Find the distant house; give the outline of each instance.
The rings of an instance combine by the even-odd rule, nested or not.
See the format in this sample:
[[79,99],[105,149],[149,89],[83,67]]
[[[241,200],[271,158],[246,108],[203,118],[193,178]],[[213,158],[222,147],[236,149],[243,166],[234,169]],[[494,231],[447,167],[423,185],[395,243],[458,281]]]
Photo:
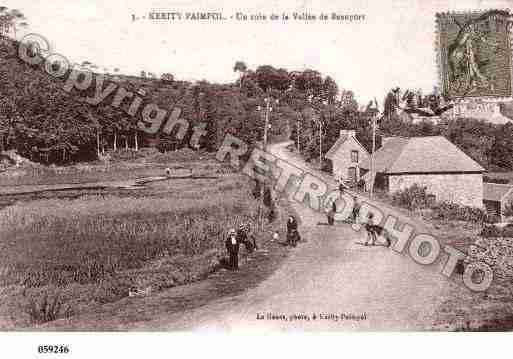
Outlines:
[[484,205],[486,209],[489,213],[494,214],[500,216],[502,221],[504,218],[504,212],[507,204],[513,203],[513,186],[508,184],[486,183],[486,181],[483,185],[483,199]]
[[[374,154],[375,186],[380,187],[392,193],[410,187],[414,184],[427,187],[427,191],[434,196],[435,201],[446,201],[464,205],[483,208],[483,174],[486,170],[443,136],[430,136],[428,137],[414,137],[410,138],[396,137],[382,138],[382,147]],[[366,173],[365,180],[369,183],[370,158],[359,164]]]
[[356,138],[355,130],[341,130],[340,135],[338,139],[326,154],[325,158],[332,161],[332,172],[336,179],[342,178],[346,181],[354,183],[360,180],[360,163],[367,158],[369,154],[360,142]]

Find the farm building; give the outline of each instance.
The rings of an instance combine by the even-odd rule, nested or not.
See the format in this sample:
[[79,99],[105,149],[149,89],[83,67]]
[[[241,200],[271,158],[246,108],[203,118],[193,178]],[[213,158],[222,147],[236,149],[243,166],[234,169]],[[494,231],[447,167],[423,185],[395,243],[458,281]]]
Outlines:
[[[459,149],[459,148],[442,136],[431,136],[427,137],[414,137],[410,138],[396,137],[383,138],[381,147],[374,155],[374,167],[376,174],[374,187],[383,189],[391,193],[408,188],[415,184],[427,187],[427,192],[434,196],[433,200],[451,202],[462,205],[483,208],[483,173],[485,169]],[[366,172],[365,181],[369,183],[370,158],[361,163],[361,168]]]
[[356,138],[355,130],[341,130],[340,135],[338,139],[326,154],[325,158],[332,161],[332,172],[336,179],[343,178],[346,182],[355,183],[360,180],[360,163],[370,155],[360,142]]
[[504,218],[504,213],[507,205],[513,204],[513,186],[508,184],[488,183],[483,183],[483,199],[484,205],[486,209],[489,213],[494,214],[500,216],[501,220],[505,219]]

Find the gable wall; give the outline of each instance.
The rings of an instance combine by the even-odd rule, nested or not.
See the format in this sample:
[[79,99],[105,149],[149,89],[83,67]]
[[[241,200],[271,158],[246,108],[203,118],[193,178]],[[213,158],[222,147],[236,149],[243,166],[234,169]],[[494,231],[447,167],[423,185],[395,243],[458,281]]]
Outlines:
[[[349,167],[356,167],[357,181],[359,178],[359,165],[367,156],[367,154],[353,137],[349,137],[338,149],[334,154],[332,158],[333,172],[334,177],[338,180],[342,174],[344,179],[347,179]],[[351,162],[351,151],[355,150],[359,152],[358,164]]]

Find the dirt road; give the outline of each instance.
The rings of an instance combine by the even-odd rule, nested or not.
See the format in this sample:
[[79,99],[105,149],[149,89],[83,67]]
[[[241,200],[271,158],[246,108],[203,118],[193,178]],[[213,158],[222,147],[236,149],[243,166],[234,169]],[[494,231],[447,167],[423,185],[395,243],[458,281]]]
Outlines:
[[[208,330],[214,329],[258,331],[272,329],[309,330],[313,329],[332,330],[414,330],[429,329],[433,322],[432,314],[443,298],[456,285],[441,275],[439,266],[423,266],[416,263],[406,254],[397,253],[383,246],[363,246],[359,244],[364,238],[364,233],[354,231],[347,223],[330,226],[319,224],[326,222],[325,216],[294,202],[294,207],[302,221],[300,230],[304,240],[290,255],[276,272],[258,286],[239,295],[221,299],[198,308],[164,317],[160,319],[133,325],[130,329],[150,329],[177,330],[189,329]],[[274,154],[304,169],[307,165],[291,154],[283,144],[271,147]],[[409,220],[398,213],[394,213],[402,220]],[[408,221],[418,227],[423,224]]]

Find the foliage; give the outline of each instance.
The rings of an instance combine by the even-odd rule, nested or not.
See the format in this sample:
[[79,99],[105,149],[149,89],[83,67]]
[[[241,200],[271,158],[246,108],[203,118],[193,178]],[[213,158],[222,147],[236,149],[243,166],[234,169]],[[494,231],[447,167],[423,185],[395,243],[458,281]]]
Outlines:
[[170,73],[165,73],[161,75],[161,78],[160,78],[163,83],[170,84],[174,82],[174,76]]
[[400,190],[392,194],[392,200],[393,204],[402,207],[412,210],[419,208],[424,208],[428,206],[429,202],[429,194],[427,191],[427,187],[418,185],[419,184],[413,184],[411,187]]
[[513,227],[512,225],[506,226],[502,228],[494,225],[485,225],[481,231],[480,236],[487,238],[513,238]]
[[479,208],[467,206],[461,206],[457,204],[447,202],[438,203],[432,207],[433,213],[433,218],[440,220],[455,220],[471,222],[478,223],[484,223],[493,222],[494,218],[486,213],[487,212]]
[[71,316],[71,311],[69,307],[65,310],[62,310],[63,306],[62,300],[59,293],[54,293],[50,296],[46,292],[41,296],[31,296],[28,299],[28,303],[25,309],[30,318],[30,321],[35,324],[40,324],[56,320],[62,316]]
[[509,217],[513,217],[513,201],[511,201],[505,204],[504,213],[503,211],[504,216]]
[[263,202],[265,206],[270,208],[271,207],[273,206],[273,202],[271,189],[267,186],[265,186],[263,196]]
[[27,25],[26,19],[24,15],[20,10],[16,9],[9,9],[4,6],[0,6],[0,35],[6,36],[8,34],[12,31],[14,39],[16,36],[16,32],[18,27],[26,27]]
[[[214,84],[204,81],[193,83],[173,80],[165,73],[161,79],[148,78],[146,71],[140,77],[117,74],[113,77],[107,74],[104,86],[110,81],[132,92],[145,90],[144,103],[152,103],[169,112],[175,107],[181,108],[181,117],[189,121],[189,130],[182,140],[176,141],[176,129],[170,134],[163,133],[161,128],[156,135],[149,135],[139,130],[136,123],[140,120],[140,111],[133,117],[127,114],[130,102],[126,101],[118,108],[111,107],[113,93],[97,106],[91,106],[82,100],[84,96],[93,96],[95,83],[84,93],[76,91],[66,94],[62,89],[62,79],[51,78],[42,68],[29,66],[16,58],[17,43],[7,40],[0,44],[0,56],[7,71],[0,72],[0,149],[14,149],[23,156],[37,162],[65,164],[95,159],[105,150],[122,146],[133,148],[162,143],[161,150],[187,147],[194,127],[200,122],[206,125],[207,134],[201,138],[200,147],[210,151],[217,150],[227,133],[235,135],[251,146],[263,138],[264,116],[262,110],[265,96],[280,99],[279,104],[273,106],[269,119],[271,127],[269,133],[269,141],[289,139],[299,143],[300,151],[308,160],[318,158],[320,141],[324,155],[338,139],[340,129],[354,129],[358,140],[370,151],[372,142],[371,113],[359,109],[353,91],[340,90],[332,78],[312,69],[293,71],[266,65],[250,70],[241,60],[235,63],[233,70],[241,73],[239,84]],[[376,142],[378,149],[383,136],[418,136],[443,135],[487,169],[513,170],[513,125],[495,125],[471,119],[460,119],[446,123],[434,124],[428,121],[413,124],[391,115],[378,129]],[[395,107],[396,96],[391,96],[386,107]],[[87,60],[86,66],[92,70],[97,67]]]

